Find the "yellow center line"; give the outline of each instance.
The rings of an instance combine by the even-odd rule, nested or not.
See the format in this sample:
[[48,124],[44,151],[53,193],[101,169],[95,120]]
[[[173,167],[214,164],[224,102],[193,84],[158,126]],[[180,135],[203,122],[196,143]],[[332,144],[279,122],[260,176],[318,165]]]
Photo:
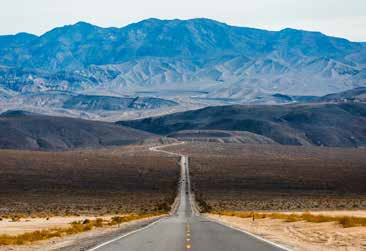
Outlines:
[[190,238],[190,225],[191,224],[187,223],[186,228],[186,233],[187,231],[186,236],[187,236],[186,241],[187,241],[186,248],[187,250],[191,249],[191,244],[189,243],[191,239]]

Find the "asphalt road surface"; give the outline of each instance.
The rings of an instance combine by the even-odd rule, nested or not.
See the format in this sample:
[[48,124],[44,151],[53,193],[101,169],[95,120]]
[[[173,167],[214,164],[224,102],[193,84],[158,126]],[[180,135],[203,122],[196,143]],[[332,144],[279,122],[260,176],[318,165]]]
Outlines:
[[[190,185],[188,163],[188,157],[181,155],[181,175],[179,196],[180,200],[179,206],[174,214],[142,229],[115,239],[91,249],[90,251],[98,250],[99,251],[180,251],[194,250],[205,251],[235,251],[240,250],[257,251],[272,251],[285,250],[280,247],[271,244],[239,231],[209,220],[199,215],[194,205],[192,196],[190,192]],[[168,153],[155,147],[153,150]]]

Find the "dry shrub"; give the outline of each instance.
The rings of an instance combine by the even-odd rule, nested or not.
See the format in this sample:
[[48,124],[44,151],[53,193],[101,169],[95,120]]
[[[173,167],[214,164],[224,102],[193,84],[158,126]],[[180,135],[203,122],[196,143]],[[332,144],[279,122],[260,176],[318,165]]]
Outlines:
[[212,211],[212,207],[204,200],[201,194],[197,194],[196,198],[195,199],[197,203],[201,213],[207,213]]
[[95,222],[95,227],[102,227],[103,225],[103,219],[101,218],[97,218]]
[[112,217],[111,221],[107,224],[110,225],[115,225],[120,224],[124,222],[128,222],[130,221],[137,220],[145,218],[158,216],[166,213],[164,212],[153,212],[155,213],[137,214],[132,214],[124,216],[118,216]]
[[262,219],[266,218],[275,219],[279,219],[283,220],[287,222],[291,222],[304,221],[314,223],[333,222],[337,222],[345,228],[352,227],[362,226],[366,226],[366,218],[364,217],[337,216],[315,215],[310,213],[296,214],[272,213],[263,213],[241,212],[218,212],[216,211],[211,213],[215,214],[229,216],[233,216],[243,218],[249,218],[254,216],[255,219]]
[[339,222],[342,226],[346,228],[351,227],[362,226],[366,226],[366,218],[358,217],[352,217],[344,216],[346,217],[341,217],[339,220]]

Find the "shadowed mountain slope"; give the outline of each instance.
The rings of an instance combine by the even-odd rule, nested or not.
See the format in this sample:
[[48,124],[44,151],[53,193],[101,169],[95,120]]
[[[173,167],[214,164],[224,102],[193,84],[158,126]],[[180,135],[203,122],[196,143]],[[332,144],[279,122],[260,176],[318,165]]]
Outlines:
[[10,111],[0,115],[0,149],[18,149],[41,150],[62,150],[78,148],[91,148],[141,143],[146,140],[150,139],[159,138],[149,133],[109,123],[100,122],[68,118],[47,116],[29,113],[21,111]]
[[366,104],[362,103],[340,103],[336,104],[315,104],[297,105],[271,106],[230,106],[210,107],[198,110],[132,121],[122,121],[117,123],[158,134],[165,135],[184,130],[215,130],[246,131],[265,136],[281,144],[292,145],[314,145],[344,147],[355,147],[366,146]]

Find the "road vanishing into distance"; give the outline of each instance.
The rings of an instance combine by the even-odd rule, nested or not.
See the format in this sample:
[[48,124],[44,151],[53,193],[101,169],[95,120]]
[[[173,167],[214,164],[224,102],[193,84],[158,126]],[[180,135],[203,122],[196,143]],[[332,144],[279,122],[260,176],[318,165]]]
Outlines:
[[269,251],[290,250],[260,239],[242,231],[228,227],[199,215],[195,205],[193,196],[191,192],[189,174],[188,157],[163,150],[159,147],[152,147],[150,150],[173,155],[179,155],[181,158],[181,170],[180,187],[177,199],[178,203],[170,216],[159,220],[143,228],[121,236],[90,249],[89,251],[155,251],[185,251],[189,250],[210,251],[237,251],[241,250],[256,251]]

